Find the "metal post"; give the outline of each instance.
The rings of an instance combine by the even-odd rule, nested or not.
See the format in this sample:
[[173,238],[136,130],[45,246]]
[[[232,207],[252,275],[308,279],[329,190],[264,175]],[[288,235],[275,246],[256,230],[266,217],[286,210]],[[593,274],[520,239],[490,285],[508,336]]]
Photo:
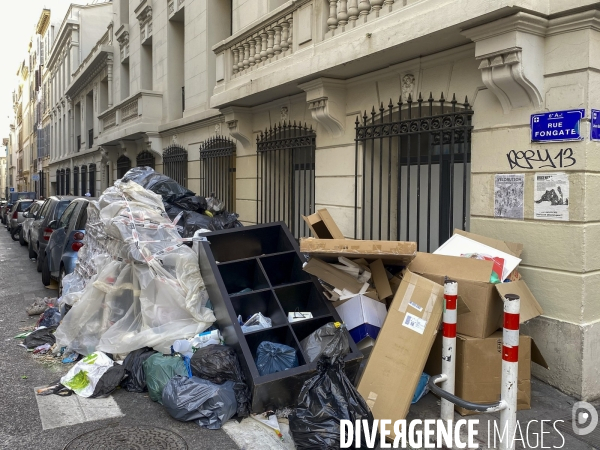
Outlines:
[[[457,297],[457,282],[449,279],[444,282],[444,290],[445,306],[443,316],[443,336],[442,359],[442,373],[447,376],[440,386],[447,392],[454,395],[455,385],[455,373],[456,357],[455,359],[456,345]],[[454,404],[448,400],[442,398],[441,403],[441,419],[448,421],[453,420],[454,416]]]
[[[501,399],[506,404],[505,408],[501,411],[500,418],[501,433],[502,439],[500,443],[500,450],[513,450],[516,427],[518,368],[519,333],[520,311],[520,299],[518,295],[510,294],[506,294],[504,301],[504,318],[502,356],[502,376]],[[504,438],[506,430],[506,440]]]

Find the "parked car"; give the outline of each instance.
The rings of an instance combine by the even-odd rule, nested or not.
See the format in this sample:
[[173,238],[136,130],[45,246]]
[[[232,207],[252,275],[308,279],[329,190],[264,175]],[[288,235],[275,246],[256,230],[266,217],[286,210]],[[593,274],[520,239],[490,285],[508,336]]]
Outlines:
[[8,202],[4,200],[2,201],[0,201],[0,221],[1,221],[3,225],[5,221],[4,216],[4,210]]
[[13,205],[13,203],[7,202],[0,210],[0,212],[2,224],[7,225],[7,218],[8,212],[9,212]]
[[87,221],[87,208],[91,198],[75,198],[67,207],[59,219],[48,224],[48,227],[54,230],[51,235],[45,250],[45,258],[42,264],[42,281],[45,286],[49,285],[52,279],[57,280],[59,284],[59,296],[62,295],[62,280],[66,274],[72,273],[75,267],[79,250],[83,245],[82,241],[85,235],[85,225]]
[[78,198],[73,196],[52,196],[47,198],[41,208],[36,215],[35,219],[30,226],[28,242],[29,258],[36,258],[37,262],[37,268],[38,272],[42,272],[42,264],[46,247],[51,235],[54,230],[48,226],[53,221],[57,221],[73,199]]
[[13,206],[8,214],[7,219],[7,229],[12,235],[12,231],[17,228],[17,226],[25,220],[23,214],[32,204],[34,200],[26,199],[21,199],[16,202]]
[[24,214],[25,219],[22,224],[19,237],[19,241],[22,246],[28,245],[29,233],[31,225],[35,219],[37,214],[44,202],[37,199]]

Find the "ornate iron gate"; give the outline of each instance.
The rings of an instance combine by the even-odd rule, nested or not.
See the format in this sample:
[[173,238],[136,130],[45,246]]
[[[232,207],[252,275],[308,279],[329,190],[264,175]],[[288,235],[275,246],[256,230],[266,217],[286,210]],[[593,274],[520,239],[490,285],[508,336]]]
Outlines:
[[66,170],[62,169],[60,171],[60,195],[65,195],[65,171]]
[[262,223],[277,221],[284,221],[296,238],[308,235],[308,229],[301,216],[310,214],[314,211],[315,187],[315,161],[316,133],[310,127],[283,122],[261,133],[257,138],[257,172],[258,176],[257,191],[257,222]]
[[96,165],[93,163],[89,165],[89,192],[92,198],[96,196]]
[[74,190],[73,194],[76,196],[80,195],[79,192],[79,167],[74,167],[73,176],[73,184]]
[[151,168],[154,169],[155,167],[155,158],[152,153],[146,150],[143,151],[137,155],[136,159],[136,163],[137,167],[142,167],[146,166]]
[[201,145],[200,149],[201,171],[203,180],[202,184],[204,189],[203,194],[208,197],[213,194],[218,198],[225,202],[226,208],[231,211],[235,211],[235,185],[236,157],[235,153],[236,149],[235,144],[231,139],[221,136],[216,136],[207,140]]
[[176,181],[187,188],[188,168],[188,152],[182,147],[178,145],[172,145],[163,150],[163,173]]
[[414,102],[409,95],[405,104],[401,99],[395,106],[391,100],[386,110],[381,103],[378,113],[373,109],[369,117],[365,111],[362,121],[356,119],[355,213],[355,237],[365,239],[404,240],[416,241],[421,251],[432,251],[450,237],[454,228],[468,229],[471,149],[471,121],[473,112],[466,98],[464,104],[458,104],[454,96],[451,101],[445,100],[443,95],[436,102],[431,95],[426,101],[421,96]]
[[117,178],[120,179],[131,169],[131,161],[127,156],[123,155],[121,155],[117,160]]

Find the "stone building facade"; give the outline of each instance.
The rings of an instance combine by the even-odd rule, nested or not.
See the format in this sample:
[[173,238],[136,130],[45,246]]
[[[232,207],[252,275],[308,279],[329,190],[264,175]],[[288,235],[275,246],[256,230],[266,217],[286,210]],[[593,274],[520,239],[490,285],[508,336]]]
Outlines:
[[[600,397],[600,360],[594,350],[600,342],[600,305],[596,291],[600,286],[600,259],[594,249],[600,241],[599,212],[594,193],[598,191],[598,144],[589,140],[590,110],[600,103],[597,87],[600,13],[591,1],[541,0],[483,2],[410,0],[301,1],[233,0],[232,34],[212,48],[217,56],[216,83],[209,105],[221,112],[230,135],[236,140],[236,209],[247,224],[273,219],[296,220],[297,235],[307,234],[298,216],[326,206],[346,236],[415,239],[421,251],[434,250],[454,226],[497,238],[526,244],[520,271],[544,309],[544,315],[522,327],[536,339],[551,369],[534,368],[536,376],[583,400]],[[538,144],[530,141],[530,117],[532,113],[583,108],[582,141]],[[543,172],[568,173],[570,193],[568,220],[549,221],[534,218],[534,175]],[[524,219],[495,218],[494,181],[497,174],[524,174]],[[528,150],[539,151],[553,161],[515,164],[515,154],[523,156]],[[306,123],[309,129],[301,142],[295,123]],[[285,155],[293,146],[294,156]]]
[[[600,12],[592,0],[499,0],[492,2],[409,0],[115,0],[108,4],[76,8],[80,11],[103,11],[94,29],[66,18],[58,33],[48,66],[51,89],[51,171],[54,193],[69,169],[71,188],[77,167],[80,196],[89,185],[89,169],[93,166],[95,194],[136,165],[148,165],[176,179],[195,192],[231,198],[229,206],[245,224],[285,220],[297,237],[309,234],[300,217],[326,206],[346,236],[418,241],[420,251],[432,251],[458,228],[526,245],[520,270],[545,311],[543,316],[522,327],[537,341],[551,369],[534,368],[536,376],[583,400],[600,397],[600,364],[593,350],[600,342],[600,307],[596,293],[600,287],[600,258],[594,250],[600,240],[599,209],[593,197],[600,184],[598,143],[589,140],[590,110],[600,104],[598,88]],[[587,110],[581,126],[583,141],[541,144],[530,140],[530,114],[574,108]],[[548,171],[569,174],[569,220],[539,220],[534,215],[534,176]],[[524,175],[523,219],[499,217],[494,207],[494,180],[499,173]],[[82,188],[81,167],[86,167],[88,179]],[[71,71],[60,70],[66,57]]]

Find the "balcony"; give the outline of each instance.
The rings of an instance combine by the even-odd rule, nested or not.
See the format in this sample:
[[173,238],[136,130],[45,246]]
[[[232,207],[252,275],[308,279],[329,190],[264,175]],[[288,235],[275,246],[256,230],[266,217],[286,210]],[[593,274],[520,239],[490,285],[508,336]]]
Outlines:
[[498,0],[494,2],[468,2],[464,0],[446,0],[442,2],[427,0],[291,0],[212,47],[216,57],[216,84],[209,105],[214,108],[223,108],[231,105],[252,106],[302,92],[298,85],[322,77],[345,80],[431,54],[467,44],[472,42],[460,33],[474,21],[491,21],[518,11],[511,0]]
[[150,131],[158,131],[158,127],[162,120],[163,107],[162,102],[162,93],[154,91],[143,90],[125,99],[120,103],[98,115],[100,129],[96,140],[99,145],[105,144],[130,136]]

